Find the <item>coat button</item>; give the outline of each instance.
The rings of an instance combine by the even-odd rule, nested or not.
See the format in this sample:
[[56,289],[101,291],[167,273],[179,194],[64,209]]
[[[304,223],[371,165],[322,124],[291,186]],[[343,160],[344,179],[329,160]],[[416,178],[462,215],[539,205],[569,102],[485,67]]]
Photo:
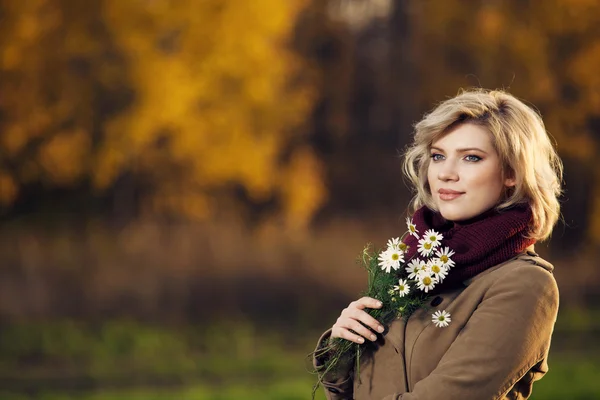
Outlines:
[[431,301],[431,305],[432,307],[436,307],[442,303],[443,301],[442,297],[438,296]]

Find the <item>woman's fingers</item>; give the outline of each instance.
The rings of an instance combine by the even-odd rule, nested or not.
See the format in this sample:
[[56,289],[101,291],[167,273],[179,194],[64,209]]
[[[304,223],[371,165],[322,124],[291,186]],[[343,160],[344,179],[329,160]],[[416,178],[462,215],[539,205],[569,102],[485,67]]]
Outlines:
[[339,328],[338,334],[334,336],[333,329],[332,332],[332,337],[336,337],[337,337],[351,341],[359,344],[364,343],[365,339],[363,337],[352,332],[347,329],[343,328]]
[[352,309],[348,310],[349,318],[354,320],[359,321],[363,324],[369,327],[374,331],[381,333],[384,331],[384,327],[378,321],[363,310]]
[[350,331],[361,336],[366,339],[372,340],[376,340],[376,337],[372,331],[362,324],[356,319],[340,316],[338,320],[334,326],[340,328],[341,331],[346,330]]
[[373,331],[380,332],[384,331],[383,326],[375,319],[368,314],[364,309],[367,308],[380,308],[382,305],[380,301],[369,297],[365,297],[352,302],[347,308],[343,310],[340,316],[332,328],[332,337],[338,337],[358,343],[363,343],[365,338],[372,341],[376,340],[376,336]]
[[341,314],[347,313],[349,317],[356,320],[361,322],[375,331],[382,333],[384,330],[383,326],[375,319],[366,312],[365,313],[364,308],[372,308],[376,309],[380,308],[382,304],[379,300],[368,297],[364,297],[352,303]]
[[351,303],[350,302],[350,307],[354,304],[355,307],[360,309],[369,308],[377,309],[381,307],[382,305],[381,301],[378,300],[370,297],[365,296]]

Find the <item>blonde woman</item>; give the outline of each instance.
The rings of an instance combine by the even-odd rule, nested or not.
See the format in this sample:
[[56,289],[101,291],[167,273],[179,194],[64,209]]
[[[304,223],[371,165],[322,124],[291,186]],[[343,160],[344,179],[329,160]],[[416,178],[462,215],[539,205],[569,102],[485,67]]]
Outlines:
[[[448,399],[525,399],[530,396],[534,381],[539,380],[548,370],[547,358],[558,309],[559,294],[552,272],[553,266],[535,253],[533,244],[548,238],[559,217],[558,197],[561,193],[562,165],[552,145],[539,114],[505,91],[468,90],[442,103],[416,124],[414,142],[405,155],[404,171],[414,186],[416,194],[412,202],[413,222],[421,233],[432,228],[444,235],[445,244],[455,252],[451,272],[429,299],[429,310],[419,309],[405,321],[400,317],[386,329],[364,310],[382,306],[377,299],[365,297],[352,302],[320,340],[320,344],[331,338],[342,338],[356,343],[373,342],[372,350],[362,356],[358,373],[351,364],[327,374],[323,382],[327,399],[427,400]],[[446,310],[451,316],[451,323],[443,328],[436,327],[431,318],[432,312]],[[408,256],[417,249],[416,238],[408,240]],[[315,366],[323,365],[326,360],[316,357]]]

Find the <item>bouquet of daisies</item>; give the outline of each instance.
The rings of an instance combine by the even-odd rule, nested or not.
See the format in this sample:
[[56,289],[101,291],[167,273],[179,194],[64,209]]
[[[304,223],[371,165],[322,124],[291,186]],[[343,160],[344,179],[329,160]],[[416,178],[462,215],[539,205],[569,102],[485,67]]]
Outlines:
[[[358,261],[368,272],[368,286],[363,295],[375,298],[381,301],[382,305],[379,309],[364,309],[387,328],[396,319],[401,317],[406,320],[416,310],[424,306],[428,300],[429,292],[446,278],[454,264],[451,258],[454,254],[452,250],[442,246],[443,235],[431,229],[426,231],[419,239],[419,233],[411,218],[406,219],[408,229],[401,237],[389,239],[386,250],[376,252],[371,245],[367,243]],[[359,344],[340,338],[334,338],[322,344],[311,356],[324,358],[325,362],[315,371],[319,378],[313,389],[313,396],[327,373],[335,371],[342,364],[355,363],[357,376],[359,372],[359,359],[362,352],[372,344],[367,341]],[[432,323],[441,328],[448,326],[452,318],[445,310],[432,313]],[[409,247],[403,240],[409,234],[418,239],[418,249],[409,260],[405,258]]]

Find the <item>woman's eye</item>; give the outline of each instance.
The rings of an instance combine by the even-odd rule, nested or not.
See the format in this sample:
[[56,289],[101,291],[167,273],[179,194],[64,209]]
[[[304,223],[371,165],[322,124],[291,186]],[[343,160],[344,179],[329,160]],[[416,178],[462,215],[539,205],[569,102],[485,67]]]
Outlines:
[[440,154],[434,153],[435,154],[431,154],[430,156],[433,161],[438,161],[442,159],[444,157]]
[[476,162],[482,159],[481,158],[481,157],[474,155],[467,155],[466,157],[465,155],[465,160],[471,162]]

